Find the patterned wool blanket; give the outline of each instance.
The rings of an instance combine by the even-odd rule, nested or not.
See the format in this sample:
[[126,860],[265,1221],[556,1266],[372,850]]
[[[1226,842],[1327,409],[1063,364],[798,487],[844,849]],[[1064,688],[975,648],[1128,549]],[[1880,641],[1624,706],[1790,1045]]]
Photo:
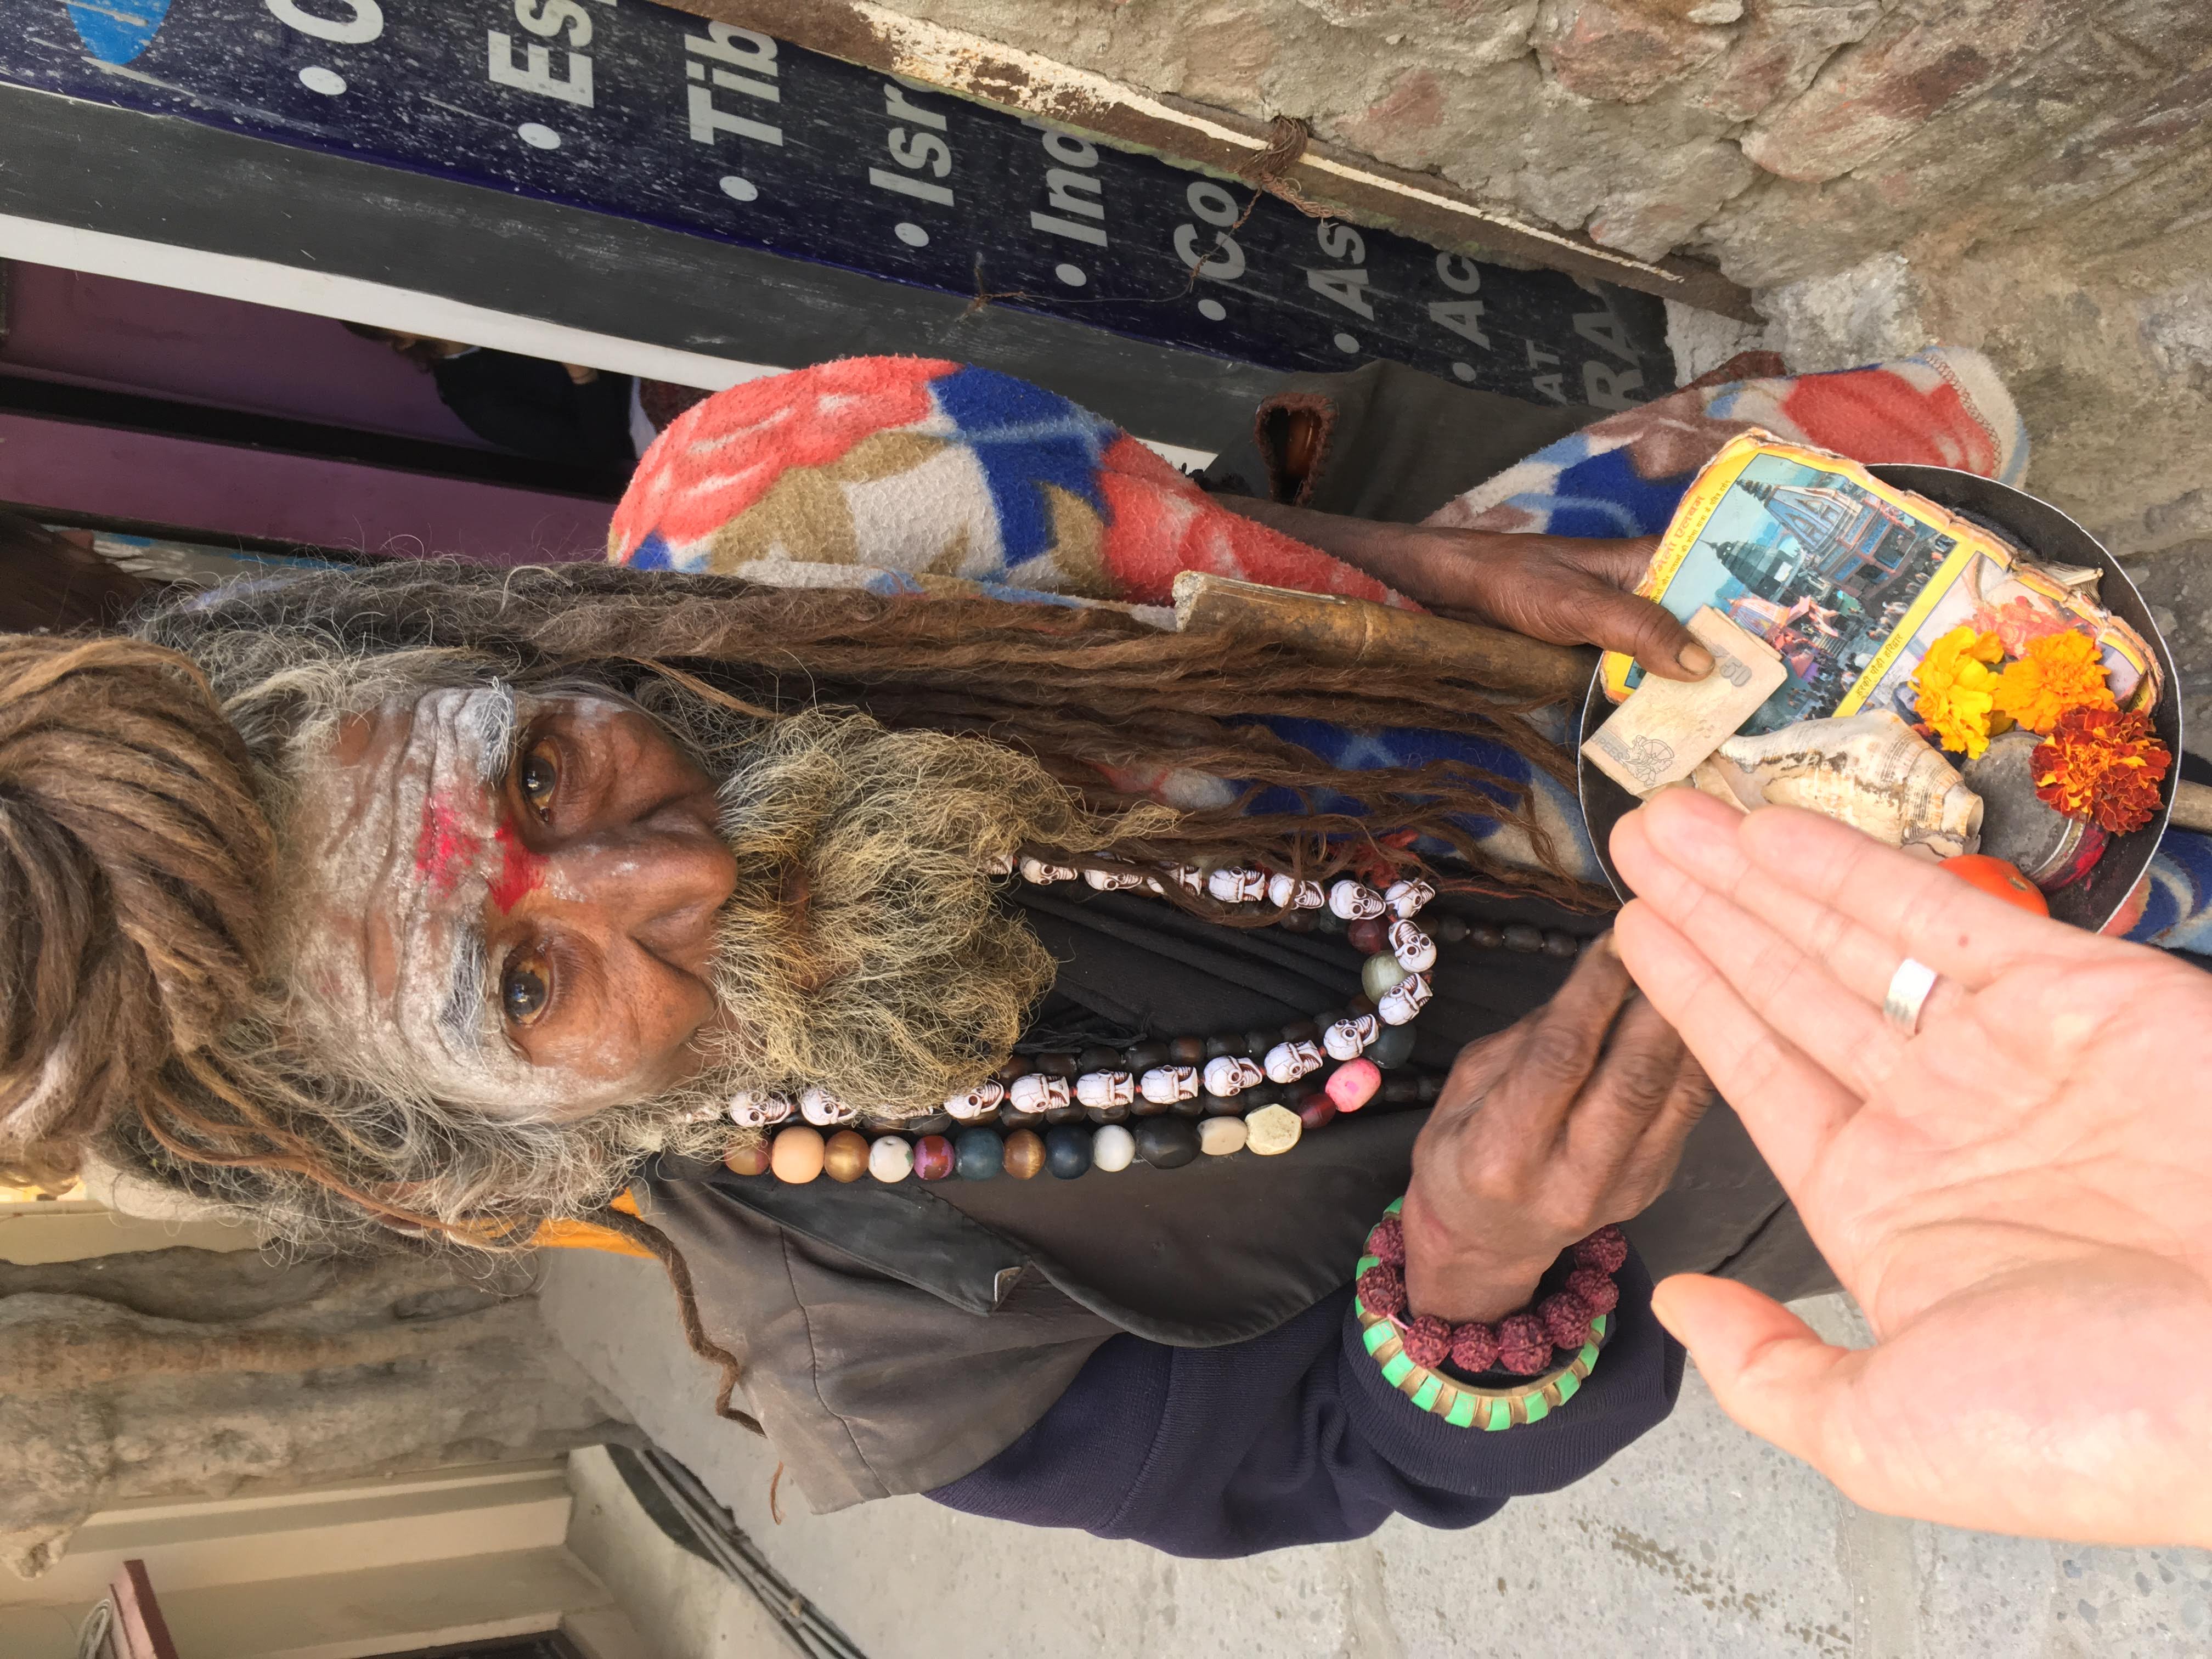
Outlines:
[[[940,360],[858,357],[744,383],[707,399],[676,418],[643,459],[611,524],[610,559],[639,568],[712,572],[788,585],[854,585],[883,592],[977,591],[1040,602],[1165,605],[1176,573],[1193,568],[1294,589],[1406,603],[1363,572],[1228,510],[1126,432],[1055,394],[996,372]],[[2014,403],[1988,360],[1971,349],[1933,348],[1898,362],[1822,374],[1730,379],[1723,373],[1571,434],[1443,507],[1428,521],[1443,526],[1589,537],[1623,537],[1662,532],[1696,471],[1729,438],[1753,426],[1863,461],[1947,465],[2016,483],[2026,473],[2028,442]],[[1503,745],[1415,728],[1361,732],[1286,720],[1273,726],[1341,769],[1462,760],[1526,784],[1555,847],[1574,848],[1585,879],[1600,876],[1573,795]],[[2150,907],[2131,936],[2182,948],[2212,949],[2212,842],[2176,833],[2156,861]],[[1178,773],[1147,781],[1162,798],[1182,805],[1234,799],[1234,781]],[[1520,831],[1493,823],[1477,827],[1499,858],[1534,862]],[[1287,808],[1263,794],[1254,810]]]

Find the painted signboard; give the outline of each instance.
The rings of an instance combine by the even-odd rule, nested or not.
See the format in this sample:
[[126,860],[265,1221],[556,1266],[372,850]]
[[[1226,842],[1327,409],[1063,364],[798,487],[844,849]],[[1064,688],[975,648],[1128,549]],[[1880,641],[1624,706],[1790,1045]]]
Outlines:
[[1673,389],[1660,301],[1544,270],[1513,270],[1304,212],[1248,185],[1206,178],[726,25],[634,0],[0,0],[0,82],[195,122],[592,210],[1281,370],[1336,370],[1379,356],[1529,400],[1622,407]]

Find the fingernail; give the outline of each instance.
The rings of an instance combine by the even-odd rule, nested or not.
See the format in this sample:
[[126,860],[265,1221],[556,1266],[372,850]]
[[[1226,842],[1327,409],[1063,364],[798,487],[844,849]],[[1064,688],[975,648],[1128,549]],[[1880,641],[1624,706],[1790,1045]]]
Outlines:
[[1701,678],[1711,671],[1716,660],[1711,652],[1702,645],[1693,642],[1681,648],[1678,654],[1678,665],[1692,675]]

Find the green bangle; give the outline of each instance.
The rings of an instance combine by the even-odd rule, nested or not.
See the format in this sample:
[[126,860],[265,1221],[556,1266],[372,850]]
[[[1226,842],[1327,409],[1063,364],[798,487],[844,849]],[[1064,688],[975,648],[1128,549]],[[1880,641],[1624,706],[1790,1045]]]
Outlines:
[[[1540,1421],[1575,1396],[1594,1368],[1613,1324],[1609,1315],[1597,1315],[1592,1319],[1592,1337],[1568,1363],[1542,1376],[1504,1388],[1486,1389],[1459,1382],[1412,1361],[1404,1352],[1401,1331],[1389,1316],[1369,1310],[1354,1290],[1354,1310],[1361,1322],[1363,1346],[1380,1365],[1386,1381],[1421,1410],[1435,1414],[1454,1426],[1496,1431]],[[1363,1253],[1355,1269],[1358,1275],[1382,1264],[1376,1256]],[[1389,1206],[1386,1215],[1400,1214],[1402,1197]]]

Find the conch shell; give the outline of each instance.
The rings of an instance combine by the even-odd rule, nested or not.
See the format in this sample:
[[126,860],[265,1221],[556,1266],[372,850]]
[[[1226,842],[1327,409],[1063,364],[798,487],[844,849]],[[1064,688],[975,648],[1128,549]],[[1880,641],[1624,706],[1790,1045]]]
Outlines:
[[1983,802],[1942,755],[1893,712],[1869,712],[1848,717],[1800,722],[1767,734],[1732,738],[1692,775],[1694,787],[1747,810],[1767,804],[1796,805],[1841,821],[1893,846],[1945,858],[1978,849],[1984,811]]

